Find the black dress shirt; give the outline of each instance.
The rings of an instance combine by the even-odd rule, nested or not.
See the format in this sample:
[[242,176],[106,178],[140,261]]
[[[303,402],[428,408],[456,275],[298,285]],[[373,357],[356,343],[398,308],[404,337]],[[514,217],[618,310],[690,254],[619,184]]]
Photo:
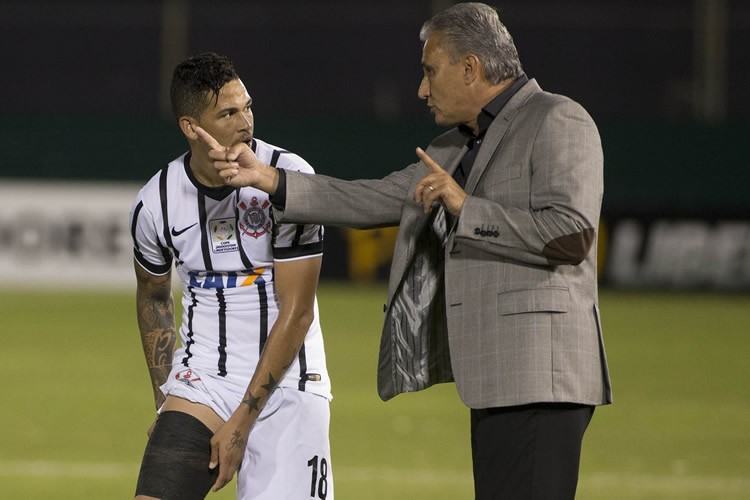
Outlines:
[[464,188],[485,135],[491,124],[514,94],[528,81],[528,77],[522,73],[514,82],[513,84],[495,97],[486,105],[482,109],[477,117],[478,132],[475,136],[473,132],[467,125],[459,125],[458,128],[468,139],[468,150],[454,172],[453,177],[460,186]]

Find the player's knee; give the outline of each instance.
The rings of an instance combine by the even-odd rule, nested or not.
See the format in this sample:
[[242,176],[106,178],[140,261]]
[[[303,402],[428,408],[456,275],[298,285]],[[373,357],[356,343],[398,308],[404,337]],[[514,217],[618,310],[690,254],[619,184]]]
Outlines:
[[213,434],[206,426],[194,417],[185,413],[174,411],[167,411],[159,416],[145,450],[136,490],[136,498],[141,499],[175,500],[203,499],[216,479],[217,469],[210,470],[208,466],[210,459],[210,440]]

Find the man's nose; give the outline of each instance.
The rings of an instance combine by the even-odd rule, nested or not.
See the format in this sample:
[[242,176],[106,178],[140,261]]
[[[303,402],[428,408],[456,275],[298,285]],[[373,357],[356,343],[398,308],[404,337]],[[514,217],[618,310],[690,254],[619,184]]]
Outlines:
[[249,111],[240,113],[242,118],[243,127],[250,128],[252,128],[253,118],[252,112]]
[[418,97],[421,99],[427,99],[427,96],[428,98],[430,93],[429,90],[429,84],[426,77],[423,77],[418,88]]

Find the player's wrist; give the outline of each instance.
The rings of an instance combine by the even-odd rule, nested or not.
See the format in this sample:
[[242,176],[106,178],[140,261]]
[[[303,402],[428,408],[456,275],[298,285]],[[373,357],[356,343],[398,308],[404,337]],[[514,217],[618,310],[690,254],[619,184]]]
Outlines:
[[278,178],[279,176],[277,168],[272,167],[265,164],[261,175],[261,179],[257,187],[263,191],[271,195],[275,194],[276,190],[278,186]]
[[254,423],[259,412],[257,411],[254,412],[248,411],[248,407],[244,404],[241,404],[235,411],[231,417],[230,417],[236,425],[240,430],[249,432],[250,429]]

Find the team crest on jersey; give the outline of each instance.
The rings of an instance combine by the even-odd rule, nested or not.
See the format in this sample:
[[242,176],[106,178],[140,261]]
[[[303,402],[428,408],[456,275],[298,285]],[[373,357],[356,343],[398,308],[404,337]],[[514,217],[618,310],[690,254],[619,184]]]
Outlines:
[[214,219],[209,222],[209,226],[213,252],[216,253],[221,253],[237,251],[238,247],[236,239],[235,226],[235,220],[232,218],[225,218],[223,219]]
[[189,370],[184,370],[179,372],[175,374],[175,379],[191,387],[194,387],[193,382],[200,381],[200,377],[193,373],[191,369],[187,369]]
[[240,223],[240,229],[244,235],[250,236],[256,239],[265,234],[271,229],[271,221],[267,211],[270,203],[267,199],[260,203],[257,197],[252,197],[250,201],[249,205],[243,201],[239,203],[239,207],[244,211]]

